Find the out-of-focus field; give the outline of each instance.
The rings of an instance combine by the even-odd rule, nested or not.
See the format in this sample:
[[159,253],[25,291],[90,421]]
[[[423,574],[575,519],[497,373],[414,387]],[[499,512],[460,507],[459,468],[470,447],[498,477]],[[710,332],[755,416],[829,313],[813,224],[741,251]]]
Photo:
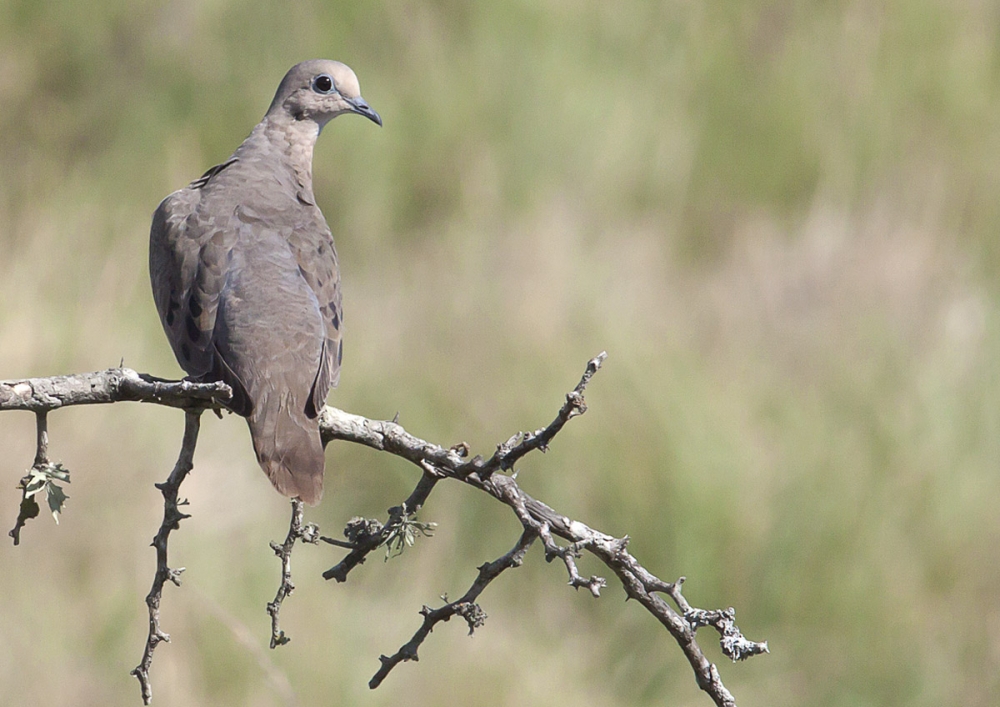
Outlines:
[[[525,460],[518,479],[530,493],[605,532],[630,535],[632,552],[664,579],[686,574],[689,600],[706,608],[733,606],[748,637],[770,642],[772,655],[732,666],[706,631],[701,641],[741,706],[995,706],[1000,700],[1000,15],[996,4],[961,0],[770,2],[288,3],[4,0],[0,5],[0,379],[128,366],[160,376],[180,376],[154,311],[145,267],[149,217],[160,199],[229,155],[264,112],[285,69],[306,57],[338,58],[353,66],[386,127],[348,116],[326,127],[315,157],[316,192],[335,234],[342,262],[348,339],[341,385],[330,401],[354,413],[399,420],[421,437],[486,453],[513,432],[547,424],[591,357],[605,348],[610,356],[588,391],[589,412],[566,427],[548,454]],[[421,650],[419,663],[400,666],[375,693],[366,687],[381,654],[395,651],[419,625],[419,607],[465,592],[479,564],[506,552],[519,533],[512,514],[474,492],[445,484],[422,514],[439,532],[387,565],[376,556],[340,586],[319,577],[340,555],[302,546],[294,558],[296,589],[281,615],[292,644],[270,652],[265,604],[274,596],[279,567],[266,542],[284,537],[288,508],[256,467],[243,421],[205,416],[194,475],[185,486],[192,516],[171,539],[171,564],[187,567],[182,588],[166,587],[162,619],[173,640],[155,653],[155,705],[708,705],[675,643],[612,582],[600,601],[565,587],[565,573],[533,548],[523,567],[497,580],[481,598],[490,620],[471,640],[456,622],[441,625]],[[154,486],[172,467],[184,422],[178,411],[122,403],[50,415],[51,452],[73,472],[69,506],[58,528],[46,514],[27,525],[19,548],[0,543],[0,704],[91,706],[140,704],[136,681],[127,674],[140,658],[161,503]],[[385,455],[336,443],[327,450],[327,498],[309,517],[332,535],[353,515],[381,516],[413,487],[416,471]],[[33,459],[33,416],[8,412],[0,417],[0,520],[12,527],[19,497],[14,485]]]

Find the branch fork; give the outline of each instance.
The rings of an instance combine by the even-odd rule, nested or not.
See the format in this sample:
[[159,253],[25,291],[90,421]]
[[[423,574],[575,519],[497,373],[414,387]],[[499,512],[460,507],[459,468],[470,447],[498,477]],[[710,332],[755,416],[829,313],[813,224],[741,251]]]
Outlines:
[[[510,471],[531,451],[544,452],[565,424],[588,410],[583,392],[606,358],[603,352],[589,361],[577,386],[568,393],[555,419],[547,427],[510,436],[489,458],[469,457],[470,449],[464,442],[446,449],[408,433],[397,421],[376,421],[327,406],[320,413],[320,430],[324,445],[335,439],[361,444],[403,458],[421,469],[421,476],[407,499],[390,509],[386,521],[355,518],[345,528],[346,541],[321,536],[316,525],[303,523],[301,502],[292,501],[292,515],[284,544],[270,543],[281,562],[281,580],[274,600],[266,606],[271,619],[271,648],[290,641],[278,624],[282,602],[295,590],[291,577],[291,553],[296,541],[316,544],[318,540],[348,550],[348,554],[322,576],[341,582],[377,548],[392,543],[399,550],[432,531],[434,525],[415,520],[437,483],[449,478],[482,491],[509,507],[523,526],[517,543],[504,555],[479,567],[475,580],[463,596],[436,609],[421,608],[422,623],[412,638],[391,656],[380,656],[380,668],[368,684],[375,689],[398,663],[418,660],[418,648],[437,624],[457,615],[465,620],[471,635],[487,618],[477,600],[483,590],[509,568],[520,566],[529,547],[540,539],[548,562],[561,559],[573,588],[586,588],[595,599],[607,585],[606,579],[595,575],[584,578],[576,562],[589,554],[619,579],[628,599],[635,599],[671,634],[692,666],[697,684],[720,707],[735,707],[735,700],[723,684],[717,667],[708,660],[695,640],[698,628],[711,627],[719,634],[723,654],[735,661],[768,652],[767,644],[747,640],[736,625],[734,609],[708,610],[693,608],[681,592],[684,577],[670,584],[650,573],[628,551],[628,535],[617,539],[560,513],[522,490],[513,476],[495,473]],[[158,621],[163,586],[167,581],[179,586],[183,568],[170,568],[166,560],[169,535],[187,515],[179,510],[187,502],[177,497],[180,485],[191,469],[202,411],[220,409],[232,392],[222,383],[203,384],[192,381],[166,381],[123,368],[93,373],[0,382],[0,410],[29,410],[38,418],[38,449],[34,466],[48,464],[46,412],[68,405],[107,403],[129,400],[166,405],[185,410],[185,433],[177,462],[166,482],[156,485],[164,497],[164,518],[153,542],[158,564],[148,597],[149,629],[142,661],[132,672],[140,683],[143,702],[149,705],[152,695],[149,673],[156,645],[170,640]],[[20,517],[11,535],[17,542],[23,521]],[[675,610],[662,596],[672,599]]]

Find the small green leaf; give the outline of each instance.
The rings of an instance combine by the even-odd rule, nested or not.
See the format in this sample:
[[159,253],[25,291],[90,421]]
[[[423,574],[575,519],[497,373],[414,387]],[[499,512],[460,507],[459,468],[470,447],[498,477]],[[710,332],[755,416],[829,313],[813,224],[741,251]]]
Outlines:
[[65,483],[70,483],[70,472],[60,463],[51,464],[50,462],[46,470],[50,478],[54,478]]
[[43,469],[32,468],[25,480],[24,491],[24,496],[29,499],[43,490],[48,481],[48,478]]
[[54,480],[70,483],[70,473],[62,464],[46,462],[32,467],[18,485],[23,491],[23,497],[20,517],[25,519],[32,518],[38,515],[39,509],[35,496],[45,491],[47,502],[54,519],[58,525],[59,519],[58,514],[62,512],[68,497],[60,486],[54,483]]
[[59,524],[59,513],[61,513],[68,497],[61,487],[50,481],[47,488],[47,499],[50,510],[56,523]]
[[417,521],[415,515],[409,515],[402,519],[397,526],[391,529],[383,542],[386,548],[385,561],[400,554],[408,547],[414,546],[419,534],[425,537],[431,537],[437,524]]

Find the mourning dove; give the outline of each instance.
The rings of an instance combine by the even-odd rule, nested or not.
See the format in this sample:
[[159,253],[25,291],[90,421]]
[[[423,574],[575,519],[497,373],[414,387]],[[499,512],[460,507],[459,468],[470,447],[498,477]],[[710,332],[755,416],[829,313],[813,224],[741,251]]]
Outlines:
[[325,124],[342,113],[357,113],[382,126],[381,117],[361,98],[358,80],[350,67],[336,61],[311,60],[293,66],[284,77],[265,116],[230,158],[162,201],[153,217],[150,236],[150,273],[155,305],[177,360],[191,378],[201,381],[224,381],[234,389],[230,409],[247,418],[256,456],[263,470],[279,492],[313,505],[321,499],[323,486],[324,454],[317,420],[330,388],[338,383],[342,352],[342,311],[338,261],[331,232],[313,196],[312,158],[315,141]]

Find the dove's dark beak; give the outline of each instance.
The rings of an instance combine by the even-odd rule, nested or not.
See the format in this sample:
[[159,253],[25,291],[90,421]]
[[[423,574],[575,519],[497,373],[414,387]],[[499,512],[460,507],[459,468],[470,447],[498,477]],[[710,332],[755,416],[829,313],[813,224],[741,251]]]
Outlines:
[[371,108],[364,99],[360,97],[346,100],[351,105],[353,112],[363,116],[371,120],[381,127],[382,125],[382,120],[378,113]]

